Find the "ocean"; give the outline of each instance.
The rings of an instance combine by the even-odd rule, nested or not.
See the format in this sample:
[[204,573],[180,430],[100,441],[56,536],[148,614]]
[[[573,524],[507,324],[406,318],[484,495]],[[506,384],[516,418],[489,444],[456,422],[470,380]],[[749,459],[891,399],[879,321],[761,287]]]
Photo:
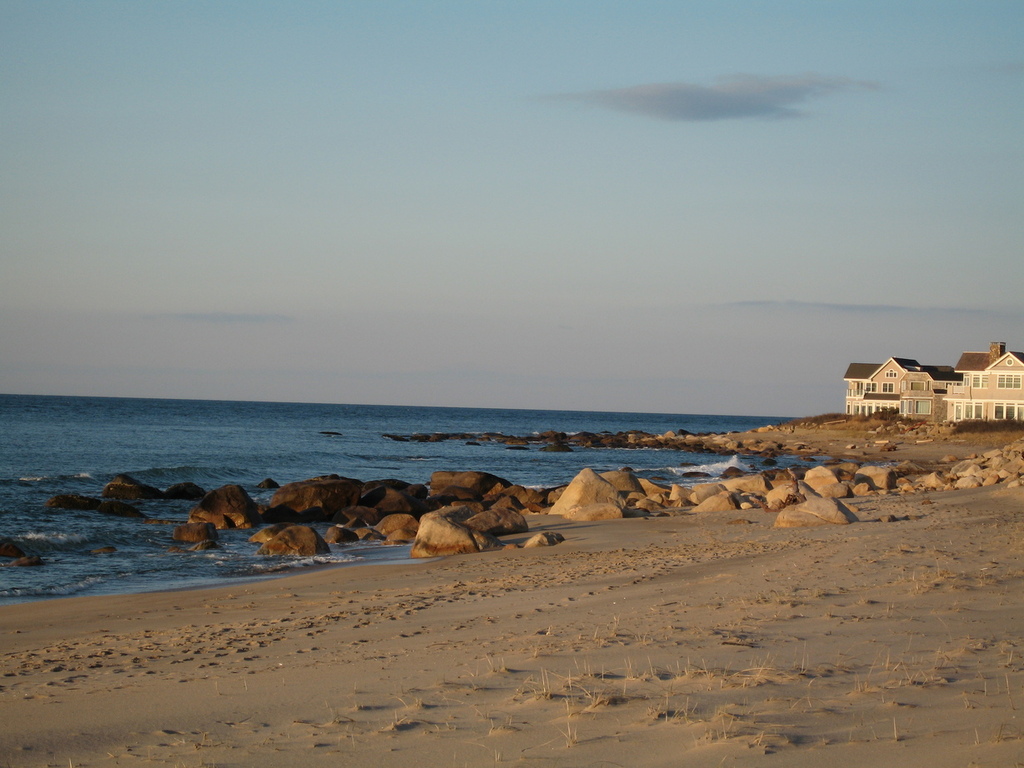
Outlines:
[[[365,481],[391,478],[425,484],[435,470],[482,470],[526,486],[551,487],[567,483],[585,466],[599,471],[629,467],[641,476],[675,482],[695,464],[714,475],[733,464],[753,470],[759,467],[716,455],[649,449],[576,449],[567,453],[509,449],[501,443],[481,441],[399,442],[383,436],[448,433],[527,435],[546,431],[612,433],[634,430],[660,434],[673,429],[697,433],[741,431],[782,421],[780,417],[492,409],[11,395],[0,395],[0,541],[10,541],[45,561],[42,567],[0,568],[0,604],[67,596],[108,594],[206,586],[269,577],[292,569],[327,564],[354,565],[407,559],[408,548],[367,543],[332,545],[332,554],[313,558],[255,556],[257,545],[247,542],[251,531],[222,531],[220,550],[170,554],[172,525],[44,506],[49,497],[69,493],[99,497],[103,487],[115,474],[128,473],[141,482],[161,488],[188,481],[208,490],[227,484],[241,484],[258,503],[267,503],[274,492],[256,487],[268,476],[280,484],[332,473]],[[184,523],[194,501],[149,500],[133,502],[149,518]],[[94,550],[109,547],[117,551],[97,555]]]

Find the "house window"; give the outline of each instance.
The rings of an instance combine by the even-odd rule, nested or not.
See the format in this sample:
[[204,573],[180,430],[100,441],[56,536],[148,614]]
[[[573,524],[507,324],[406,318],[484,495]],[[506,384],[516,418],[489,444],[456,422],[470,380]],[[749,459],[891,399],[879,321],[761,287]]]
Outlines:
[[1024,406],[1017,406],[1014,404],[995,404],[994,409],[994,420],[1015,420],[1024,417]]
[[915,401],[915,414],[927,415],[932,413],[932,405],[931,401],[925,400]]
[[882,385],[882,393],[893,393],[895,385],[893,382],[884,382]]
[[924,391],[929,389],[929,381],[912,381],[910,387],[912,391]]
[[963,407],[961,403],[956,403],[954,411],[955,411],[954,420],[957,421],[962,420]]
[[896,378],[898,375],[897,371],[893,370],[894,369],[890,369],[886,371],[885,376],[888,378]]
[[877,392],[877,383],[873,382],[869,382],[865,384],[864,392],[868,393],[872,393]]
[[994,420],[1002,420],[1004,417],[1004,404],[994,404]]
[[1021,389],[1022,375],[999,375],[997,378],[997,388],[1002,389]]

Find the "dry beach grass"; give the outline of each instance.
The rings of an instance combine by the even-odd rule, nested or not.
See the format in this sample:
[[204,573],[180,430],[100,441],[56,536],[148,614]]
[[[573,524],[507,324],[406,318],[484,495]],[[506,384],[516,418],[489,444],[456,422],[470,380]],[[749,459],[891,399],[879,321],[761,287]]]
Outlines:
[[[491,552],[406,565],[332,569],[230,588],[41,602],[0,608],[0,766],[276,766],[281,764],[379,766],[820,766],[1024,766],[1024,618],[1020,609],[1024,572],[1024,489],[995,486],[959,491],[868,496],[851,502],[863,523],[808,529],[775,529],[763,510],[575,523],[552,516],[530,516],[531,529],[561,532],[567,540],[558,547]],[[941,441],[906,445],[884,459],[934,461],[942,454],[965,455],[985,445]],[[841,454],[852,438],[813,430],[800,437]],[[873,522],[890,513],[901,522]]]

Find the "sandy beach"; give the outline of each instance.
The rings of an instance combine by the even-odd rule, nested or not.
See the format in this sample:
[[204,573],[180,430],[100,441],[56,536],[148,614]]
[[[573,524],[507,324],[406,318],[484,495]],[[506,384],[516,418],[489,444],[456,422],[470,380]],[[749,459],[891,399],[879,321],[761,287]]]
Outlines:
[[[451,767],[456,766],[1009,766],[1024,764],[1024,516],[1024,488],[995,486],[964,490],[869,496],[848,500],[862,522],[817,528],[773,529],[773,515],[760,509],[580,523],[545,515],[530,515],[531,533],[505,539],[519,543],[538,531],[560,532],[567,540],[556,547],[508,550],[398,565],[329,569],[228,588],[44,601],[0,608],[0,766],[239,766],[322,765]],[[985,445],[935,441],[883,453],[857,449],[858,460],[934,462],[983,450]],[[850,437],[810,431],[801,437],[836,456],[849,451]]]

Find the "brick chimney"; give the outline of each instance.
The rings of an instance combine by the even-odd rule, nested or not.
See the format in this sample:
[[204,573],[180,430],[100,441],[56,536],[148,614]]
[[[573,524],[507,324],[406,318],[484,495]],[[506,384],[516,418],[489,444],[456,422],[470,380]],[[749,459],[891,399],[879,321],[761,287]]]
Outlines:
[[989,363],[990,365],[998,359],[1004,354],[1005,354],[1006,348],[1005,342],[991,342],[989,352]]

